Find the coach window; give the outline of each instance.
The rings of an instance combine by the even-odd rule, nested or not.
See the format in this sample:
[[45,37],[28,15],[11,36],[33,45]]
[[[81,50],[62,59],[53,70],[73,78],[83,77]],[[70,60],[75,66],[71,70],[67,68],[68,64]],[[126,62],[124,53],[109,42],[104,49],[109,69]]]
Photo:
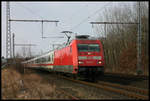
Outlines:
[[70,52],[72,52],[72,47],[70,45]]
[[51,60],[50,54],[49,57],[48,62],[52,61]]
[[54,55],[52,53],[52,63],[54,59]]
[[40,63],[42,63],[42,58],[40,58]]
[[40,63],[40,57],[38,60],[38,63]]
[[44,62],[46,62],[46,58],[44,56],[43,61]]
[[38,63],[38,59],[37,58],[36,63]]
[[38,63],[40,63],[40,59],[38,59]]
[[42,58],[40,58],[40,63],[42,63]]
[[43,56],[42,61],[43,62],[45,62],[45,58]]
[[49,58],[49,56],[46,56],[46,62],[48,62]]
[[45,57],[45,62],[47,62],[47,57]]
[[40,58],[40,63],[42,63],[42,58]]
[[46,62],[46,57],[44,57],[44,62]]
[[38,59],[38,63],[40,63],[40,59]]
[[52,60],[52,56],[50,54],[50,63]]

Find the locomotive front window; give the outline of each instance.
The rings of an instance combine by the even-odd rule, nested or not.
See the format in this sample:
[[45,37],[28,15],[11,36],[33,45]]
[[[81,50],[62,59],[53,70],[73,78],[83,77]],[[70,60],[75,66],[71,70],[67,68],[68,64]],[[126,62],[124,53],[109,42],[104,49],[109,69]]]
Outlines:
[[78,51],[81,52],[99,52],[100,51],[100,47],[99,44],[78,44]]

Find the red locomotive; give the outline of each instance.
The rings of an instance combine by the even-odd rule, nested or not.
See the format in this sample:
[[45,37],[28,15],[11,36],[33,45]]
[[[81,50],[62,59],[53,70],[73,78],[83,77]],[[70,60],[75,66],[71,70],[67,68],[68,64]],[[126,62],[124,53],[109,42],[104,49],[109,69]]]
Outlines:
[[94,39],[90,39],[89,36],[85,35],[79,35],[81,36],[76,36],[76,38],[63,47],[60,48],[49,52],[42,55],[29,60],[22,63],[27,67],[38,68],[42,68],[50,71],[54,71],[66,73],[83,76],[89,77],[92,76],[96,77],[104,72],[104,61],[103,48],[101,43],[100,40]]

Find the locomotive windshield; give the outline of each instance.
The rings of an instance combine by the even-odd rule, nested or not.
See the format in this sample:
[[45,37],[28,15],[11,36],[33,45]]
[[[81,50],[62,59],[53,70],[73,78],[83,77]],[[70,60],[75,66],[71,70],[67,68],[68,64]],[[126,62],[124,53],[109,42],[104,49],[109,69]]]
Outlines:
[[99,44],[78,44],[78,51],[81,52],[99,52],[100,51],[100,47]]

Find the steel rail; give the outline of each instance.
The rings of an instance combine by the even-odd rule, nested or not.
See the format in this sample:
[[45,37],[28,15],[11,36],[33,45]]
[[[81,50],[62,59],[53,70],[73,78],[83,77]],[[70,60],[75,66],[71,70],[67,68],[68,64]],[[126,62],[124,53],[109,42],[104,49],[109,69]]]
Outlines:
[[8,64],[3,64],[2,66],[1,64],[1,69],[5,68],[7,65]]
[[114,88],[104,85],[100,85],[88,82],[83,81],[75,80],[62,76],[61,77],[68,80],[69,80],[73,82],[75,82],[86,85],[91,86],[102,89],[113,92],[118,93],[122,95],[127,96],[131,98],[141,99],[145,99],[143,100],[150,98],[147,96],[143,95],[131,92],[119,89]]
[[7,67],[10,63],[5,63],[7,64],[3,64],[1,67],[1,69],[3,69]]
[[62,89],[58,89],[58,90],[66,95],[74,100],[78,100],[80,99],[76,97],[67,92]]
[[135,75],[129,74],[115,73],[105,72],[104,76],[105,75],[108,76],[108,75],[121,77],[132,78],[146,79],[148,79],[150,77],[146,75]]
[[122,89],[125,89],[131,91],[138,92],[145,95],[148,95],[148,90],[135,87],[131,86],[126,86],[118,84],[110,83],[105,82],[101,81],[97,82],[104,85],[115,87],[118,87]]

